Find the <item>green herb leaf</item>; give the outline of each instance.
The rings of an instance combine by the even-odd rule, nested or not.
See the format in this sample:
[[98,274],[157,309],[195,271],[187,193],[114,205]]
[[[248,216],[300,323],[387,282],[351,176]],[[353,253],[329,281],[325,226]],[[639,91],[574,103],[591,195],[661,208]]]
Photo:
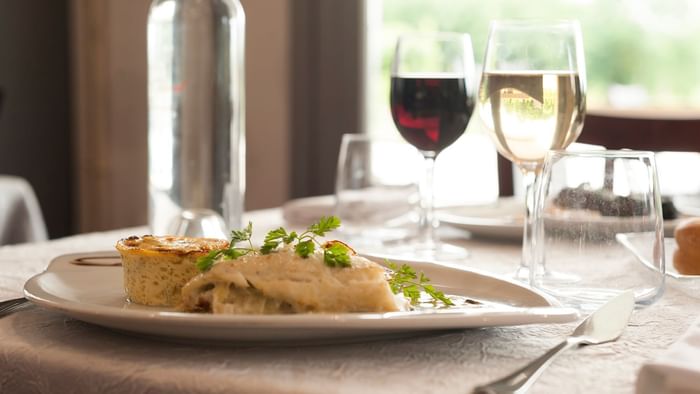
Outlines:
[[431,285],[423,285],[423,288],[426,293],[431,296],[434,300],[438,301],[439,300],[440,301],[447,306],[454,306],[454,303],[446,296],[441,292],[437,290]]
[[[228,248],[220,250],[215,250],[202,257],[198,258],[196,265],[197,269],[201,272],[208,271],[219,259],[223,257],[230,260],[234,260],[240,257],[255,251],[250,240],[252,236],[252,222],[249,222],[245,229],[239,230],[233,230],[231,233],[231,238]],[[237,243],[246,241],[249,243],[249,247],[234,247]]]
[[298,235],[292,232],[283,237],[283,241],[288,244],[296,240],[295,252],[300,256],[305,258],[312,254],[316,249],[316,245],[321,246],[324,250],[324,262],[331,267],[340,266],[349,266],[349,256],[347,255],[348,247],[338,247],[330,251],[326,250],[332,245],[322,246],[316,238],[316,236],[323,236],[328,232],[338,228],[340,225],[340,219],[334,215],[328,217],[322,217],[318,222],[311,225],[305,231]]
[[410,303],[414,305],[418,303],[421,294],[418,286],[414,284],[410,285],[408,285],[402,288],[402,292],[404,296],[410,299]]
[[238,258],[248,254],[254,250],[242,248],[231,248],[226,250],[221,251],[223,256],[230,260],[234,260]]
[[279,242],[275,241],[267,241],[261,246],[260,251],[260,253],[265,255],[270,253],[276,249],[279,245]]
[[315,245],[313,241],[312,240],[308,240],[306,241],[301,241],[296,244],[295,248],[295,252],[300,256],[304,258],[305,258],[312,254],[315,250]]
[[341,222],[339,218],[335,216],[330,216],[328,217],[321,217],[317,223],[311,225],[308,229],[308,231],[319,236],[324,236],[326,232],[328,232],[336,229],[340,226]]
[[265,238],[265,241],[279,240],[284,238],[288,235],[286,231],[283,227],[279,227],[279,228],[272,230],[268,232]]
[[349,252],[351,251],[346,245],[340,242],[332,242],[325,245],[324,248],[324,262],[328,265],[332,267],[350,267],[351,265]]
[[202,272],[208,271],[211,268],[222,252],[221,250],[215,250],[210,252],[206,255],[200,258],[196,262],[196,266],[199,271]]
[[233,246],[239,242],[250,241],[252,234],[252,222],[249,222],[246,228],[239,230],[233,230],[231,234],[231,238],[230,245]]
[[297,233],[293,231],[289,233],[282,226],[276,229],[269,232],[265,237],[263,246],[259,249],[262,254],[268,254],[275,250],[281,243],[290,244],[298,238]]
[[395,264],[387,261],[388,267],[393,271],[393,275],[389,280],[389,284],[392,291],[395,295],[401,293],[410,300],[411,304],[415,305],[420,301],[421,290],[430,296],[434,302],[441,302],[447,306],[453,306],[454,304],[449,298],[429,284],[430,280],[421,272],[419,276],[413,268],[406,264],[399,267]]
[[298,237],[296,232],[292,231],[289,235],[284,238],[283,240],[285,244],[291,244],[294,240],[298,239],[296,238]]
[[264,244],[260,249],[261,254],[268,254],[275,250],[279,245],[288,235],[285,229],[281,227],[277,228],[268,232],[264,240]]
[[[315,236],[323,236],[328,232],[338,228],[341,220],[335,216],[321,217],[318,222],[313,224],[300,234],[293,231],[289,232],[282,227],[269,231],[266,235],[262,246],[257,249],[252,246],[252,221],[244,229],[232,231],[229,247],[223,250],[213,251],[205,256],[198,259],[197,264],[198,269],[203,272],[208,270],[222,257],[233,260],[250,253],[258,252],[262,254],[268,254],[273,252],[283,243],[287,245],[294,245],[295,254],[307,259],[316,250],[316,246],[322,246]],[[324,262],[330,266],[346,267],[350,265],[349,248],[343,244],[334,243],[324,248]],[[248,242],[248,247],[235,247],[239,242]]]

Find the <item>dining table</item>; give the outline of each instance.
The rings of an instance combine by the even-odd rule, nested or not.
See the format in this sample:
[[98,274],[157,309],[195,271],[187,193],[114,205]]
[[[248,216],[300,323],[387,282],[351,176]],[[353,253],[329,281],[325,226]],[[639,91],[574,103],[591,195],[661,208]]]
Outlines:
[[[113,330],[74,319],[56,311],[33,306],[0,319],[0,393],[303,393],[469,393],[474,387],[505,375],[538,357],[571,333],[578,323],[542,324],[420,332],[409,335],[297,343],[293,341],[262,343],[185,340],[175,341]],[[638,374],[643,364],[657,357],[680,337],[700,314],[699,294],[667,281],[664,295],[652,305],[635,311],[628,326],[617,341],[595,346],[586,346],[562,354],[532,386],[531,393],[635,393]],[[148,233],[146,226],[82,234],[53,240],[0,247],[0,300],[23,296],[24,282],[45,270],[51,260],[62,254],[111,250],[120,238]],[[453,229],[442,236],[469,249],[469,257],[454,264],[498,275],[508,275],[519,263],[521,245],[513,241],[471,237],[465,232]],[[285,224],[281,208],[246,212],[244,222],[252,221],[260,232]]]

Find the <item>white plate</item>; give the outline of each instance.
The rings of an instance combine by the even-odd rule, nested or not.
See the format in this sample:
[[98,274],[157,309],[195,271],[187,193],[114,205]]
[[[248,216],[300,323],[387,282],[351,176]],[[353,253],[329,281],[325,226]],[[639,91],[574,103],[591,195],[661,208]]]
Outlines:
[[[473,236],[518,241],[522,241],[524,203],[519,199],[512,197],[503,197],[491,204],[457,207],[450,208],[436,213],[440,222],[449,225],[469,231]],[[664,230],[666,235],[671,237],[679,220],[664,220]]]
[[[373,336],[405,334],[415,332],[495,326],[506,326],[539,323],[562,323],[577,319],[578,314],[576,310],[561,307],[547,296],[516,283],[460,268],[429,263],[410,262],[414,268],[425,273],[439,289],[448,293],[489,302],[485,306],[421,312],[273,315],[221,315],[182,313],[167,308],[147,307],[129,303],[124,296],[121,266],[107,265],[119,262],[117,254],[110,252],[64,255],[53,260],[46,271],[30,279],[25,285],[25,296],[39,306],[58,311],[74,318],[106,327],[163,338],[211,341],[245,342],[256,341],[307,341],[356,338],[363,339]],[[97,265],[76,265],[77,262]]]
[[294,225],[300,225],[305,227],[311,223],[318,221],[320,217],[332,215],[335,207],[335,196],[320,196],[301,198],[287,201],[283,204],[282,209],[283,217],[287,223]]
[[522,201],[516,198],[510,197],[500,198],[493,203],[484,205],[478,205],[447,208],[436,213],[440,222],[449,225],[469,231],[474,236],[512,240],[522,240],[524,206]]

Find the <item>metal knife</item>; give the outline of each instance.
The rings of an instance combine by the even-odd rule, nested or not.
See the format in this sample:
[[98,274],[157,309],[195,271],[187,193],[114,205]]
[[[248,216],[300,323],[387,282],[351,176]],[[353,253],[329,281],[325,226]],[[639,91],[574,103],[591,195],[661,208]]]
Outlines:
[[29,300],[23,297],[8,300],[0,302],[0,318],[4,317],[32,305]]
[[472,393],[479,394],[522,393],[526,392],[529,388],[556,356],[568,349],[585,345],[594,345],[614,341],[619,337],[627,325],[634,308],[635,302],[633,292],[629,291],[615,297],[586,318],[567,339],[534,361],[509,375],[488,384],[476,387]]

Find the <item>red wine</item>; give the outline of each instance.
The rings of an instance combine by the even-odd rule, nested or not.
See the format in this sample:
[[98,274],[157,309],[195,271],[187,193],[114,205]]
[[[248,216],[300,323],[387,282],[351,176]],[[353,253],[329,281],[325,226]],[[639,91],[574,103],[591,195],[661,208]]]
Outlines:
[[474,103],[464,78],[434,76],[423,76],[419,77],[391,77],[391,110],[394,122],[402,136],[410,143],[422,151],[438,153],[458,139],[464,132],[474,108]]

